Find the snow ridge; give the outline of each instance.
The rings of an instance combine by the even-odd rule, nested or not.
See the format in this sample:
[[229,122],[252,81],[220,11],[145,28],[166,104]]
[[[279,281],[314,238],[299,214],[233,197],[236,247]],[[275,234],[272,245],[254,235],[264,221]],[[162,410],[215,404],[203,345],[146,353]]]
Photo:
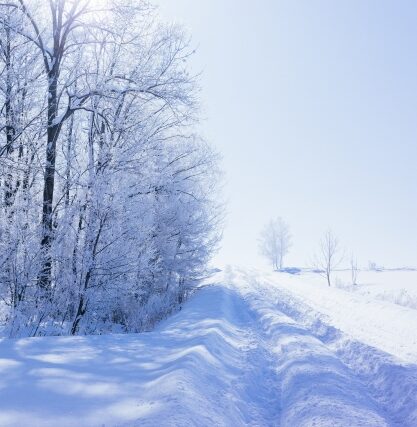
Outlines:
[[244,279],[250,287],[258,287],[256,294],[268,294],[267,300],[273,301],[271,311],[275,312],[278,310],[286,315],[293,321],[302,326],[322,343],[345,365],[350,369],[364,387],[366,391],[382,410],[392,424],[407,427],[417,426],[417,365],[410,363],[406,363],[387,353],[356,340],[333,326],[329,317],[316,311],[298,297],[283,289],[275,286],[257,272],[243,274]]

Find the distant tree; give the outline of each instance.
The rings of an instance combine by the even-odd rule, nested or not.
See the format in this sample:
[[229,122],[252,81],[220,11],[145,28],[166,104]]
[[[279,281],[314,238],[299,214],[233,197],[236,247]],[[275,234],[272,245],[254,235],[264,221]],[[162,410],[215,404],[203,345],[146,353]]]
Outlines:
[[326,278],[329,287],[331,285],[331,279],[332,271],[339,265],[342,260],[341,250],[340,246],[339,241],[332,231],[326,231],[321,240],[319,250],[315,257],[314,261],[316,269],[322,271]]
[[381,271],[385,268],[384,267],[379,265],[375,262],[373,261],[369,261],[368,264],[368,269],[371,271]]
[[351,275],[351,279],[352,285],[357,285],[358,271],[357,260],[353,254],[352,253],[350,260]]
[[268,259],[271,263],[274,269],[279,270],[283,268],[284,257],[287,255],[292,244],[289,226],[282,218],[278,217],[267,224],[262,231],[259,241],[260,245],[260,250],[263,256]]

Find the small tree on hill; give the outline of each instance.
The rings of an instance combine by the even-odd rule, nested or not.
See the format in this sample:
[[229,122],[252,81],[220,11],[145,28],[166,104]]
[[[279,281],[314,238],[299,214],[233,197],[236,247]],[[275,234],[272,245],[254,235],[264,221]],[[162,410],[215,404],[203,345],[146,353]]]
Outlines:
[[284,257],[287,255],[292,244],[292,237],[290,233],[289,226],[282,218],[279,217],[266,224],[261,233],[259,241],[261,254],[272,264],[274,270],[282,270],[284,263]]
[[331,286],[331,278],[332,272],[341,262],[343,257],[340,252],[341,252],[339,241],[332,231],[328,229],[323,236],[320,242],[319,250],[315,257],[315,266],[318,270],[322,271],[327,280],[328,286]]

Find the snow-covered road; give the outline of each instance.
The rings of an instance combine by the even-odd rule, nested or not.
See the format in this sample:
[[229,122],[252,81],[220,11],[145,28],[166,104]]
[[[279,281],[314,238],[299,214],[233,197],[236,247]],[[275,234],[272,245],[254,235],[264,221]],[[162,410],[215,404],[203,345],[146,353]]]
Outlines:
[[278,288],[272,287],[258,275],[229,268],[216,278],[217,282],[200,288],[181,311],[160,324],[155,331],[138,335],[117,335],[86,337],[57,337],[4,340],[0,343],[0,426],[14,427],[75,426],[101,427],[120,426],[292,426],[415,426],[417,421],[414,388],[417,383],[416,366],[393,361],[380,351],[347,337],[341,332],[312,315],[312,310]]

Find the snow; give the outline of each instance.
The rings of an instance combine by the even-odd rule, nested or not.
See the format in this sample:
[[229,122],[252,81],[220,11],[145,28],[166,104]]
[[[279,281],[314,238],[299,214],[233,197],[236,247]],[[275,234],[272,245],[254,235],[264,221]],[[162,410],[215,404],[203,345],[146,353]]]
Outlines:
[[[313,272],[294,275],[228,267],[199,289],[177,314],[164,321],[153,332],[121,335],[3,339],[0,344],[0,426],[92,426],[232,426],[417,426],[417,371],[414,332],[406,339],[417,318],[416,310],[346,289],[328,288]],[[395,342],[386,344],[388,337]]]
[[[363,295],[382,300],[387,301],[407,307],[417,309],[417,271],[408,269],[401,270],[385,270],[381,272],[366,271],[359,273],[359,286],[351,287],[350,289]],[[339,273],[342,277],[344,273]]]
[[417,308],[405,307],[398,303],[397,295],[406,294],[410,296],[410,300],[417,297],[417,271],[399,271],[378,272],[368,271],[360,272],[358,278],[359,284],[355,286],[348,286],[351,271],[338,271],[334,273],[334,281],[337,286],[329,288],[325,280],[318,273],[306,272],[296,275],[275,272],[259,274],[267,287],[273,287],[277,290],[284,291],[298,297],[312,309],[321,314],[321,319],[364,343],[377,348],[394,356],[406,362],[417,364]]
[[[241,425],[264,418],[259,412],[264,408],[258,402],[275,392],[267,387],[260,396],[256,382],[262,379],[265,368],[257,356],[256,342],[251,333],[251,317],[239,296],[230,290],[218,286],[203,288],[182,310],[151,333],[84,337],[56,337],[3,340],[0,348],[7,374],[2,377],[0,407],[0,426],[94,426],[137,425],[144,426],[165,425],[170,426]],[[249,357],[253,363],[247,364]]]
[[[361,286],[340,288],[328,287],[325,279],[318,274],[307,271],[297,275],[282,273],[233,268],[232,270],[233,281],[248,290],[252,296],[262,294],[266,300],[271,302],[274,312],[284,313],[318,339],[344,364],[366,389],[369,395],[385,413],[391,425],[410,426],[417,426],[417,351],[416,344],[417,310],[407,308],[393,302],[381,301],[376,297],[360,295],[357,289]],[[403,286],[413,295],[416,291],[417,272],[409,272],[406,276],[403,271],[391,272],[363,272],[358,283],[367,278],[375,289],[395,288],[389,281],[394,280],[398,287]],[[340,283],[349,276],[350,272],[342,271],[335,274]],[[400,283],[403,277],[409,278],[404,283]],[[346,422],[341,425],[352,425]]]

